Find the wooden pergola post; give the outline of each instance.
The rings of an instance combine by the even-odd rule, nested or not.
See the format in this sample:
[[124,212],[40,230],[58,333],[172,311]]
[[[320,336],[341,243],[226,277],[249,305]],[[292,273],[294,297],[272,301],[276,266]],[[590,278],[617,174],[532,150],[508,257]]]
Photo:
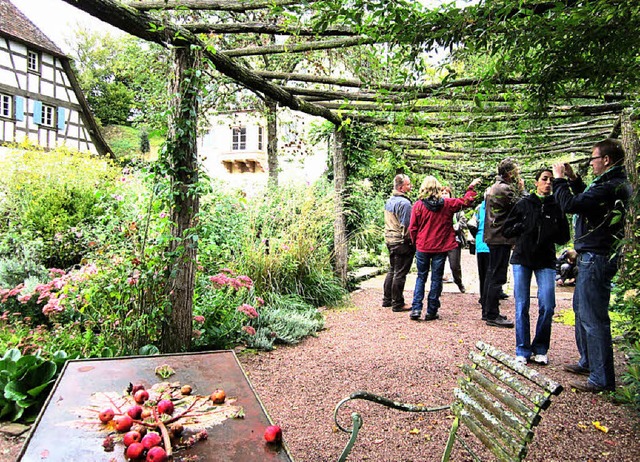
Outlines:
[[170,313],[163,321],[160,348],[163,353],[181,352],[190,350],[192,331],[192,318],[197,252],[197,241],[191,231],[195,226],[195,218],[199,210],[197,148],[197,128],[198,98],[200,90],[200,77],[201,54],[188,46],[173,48],[174,70],[170,89],[172,96],[167,145],[164,161],[171,174],[171,205],[172,239],[168,250],[171,260],[167,271],[168,285],[167,289],[171,307]]
[[345,197],[346,183],[346,163],[344,146],[345,138],[344,130],[339,126],[335,127],[333,139],[333,153],[334,187],[335,198],[334,207],[334,244],[335,272],[345,286],[346,285],[348,274],[348,247],[344,201]]

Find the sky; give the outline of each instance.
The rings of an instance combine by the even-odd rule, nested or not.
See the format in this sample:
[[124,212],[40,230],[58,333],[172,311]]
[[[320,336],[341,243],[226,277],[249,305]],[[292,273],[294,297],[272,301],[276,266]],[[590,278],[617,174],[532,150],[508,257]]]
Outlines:
[[15,5],[40,29],[59,47],[67,54],[71,51],[65,41],[75,36],[74,31],[80,28],[89,28],[93,30],[100,30],[109,31],[112,35],[120,33],[119,30],[60,0],[9,0]]

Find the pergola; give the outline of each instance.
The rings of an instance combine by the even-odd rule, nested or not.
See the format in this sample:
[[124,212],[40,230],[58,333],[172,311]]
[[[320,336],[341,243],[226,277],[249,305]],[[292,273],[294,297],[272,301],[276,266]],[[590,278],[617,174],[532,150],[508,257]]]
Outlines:
[[[634,156],[638,145],[628,115],[631,103],[621,94],[564,94],[561,102],[527,110],[517,95],[531,88],[526,76],[484,79],[475,77],[456,78],[454,72],[427,80],[412,67],[401,79],[398,72],[387,72],[388,82],[370,70],[372,61],[396,50],[417,61],[438,43],[428,40],[423,43],[402,43],[394,39],[402,30],[367,33],[376,30],[375,20],[360,29],[321,21],[314,0],[63,0],[68,3],[134,36],[174,49],[173,114],[169,122],[168,150],[176,201],[172,218],[175,225],[174,236],[181,236],[191,227],[199,200],[189,189],[197,180],[195,141],[199,83],[207,76],[224,76],[259,96],[274,114],[278,105],[326,119],[334,125],[332,157],[335,194],[335,242],[336,272],[345,281],[347,277],[347,242],[343,203],[347,176],[344,151],[344,126],[355,122],[372,125],[379,132],[377,146],[403,157],[415,173],[436,170],[451,175],[492,176],[496,162],[507,156],[516,156],[528,165],[544,164],[555,158],[580,162],[596,141],[605,137],[624,137]],[[185,244],[187,251],[179,262],[173,302],[172,331],[181,330],[190,338],[191,302],[195,245]],[[316,66],[307,57],[318,54],[341,64],[330,70],[328,66]],[[264,65],[274,56],[290,58],[289,65],[274,66]],[[275,171],[275,146],[269,142],[270,171]],[[419,16],[423,6],[405,5],[411,15]]]

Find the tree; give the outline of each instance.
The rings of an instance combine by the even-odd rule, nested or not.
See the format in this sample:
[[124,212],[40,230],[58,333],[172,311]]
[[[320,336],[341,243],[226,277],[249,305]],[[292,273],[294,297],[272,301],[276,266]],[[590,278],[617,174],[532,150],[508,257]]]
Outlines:
[[168,100],[168,90],[169,60],[168,51],[157,45],[148,43],[130,35],[116,36],[79,29],[70,44],[77,69],[79,82],[96,116],[105,125],[115,124],[126,125],[143,122],[155,129],[165,129]]

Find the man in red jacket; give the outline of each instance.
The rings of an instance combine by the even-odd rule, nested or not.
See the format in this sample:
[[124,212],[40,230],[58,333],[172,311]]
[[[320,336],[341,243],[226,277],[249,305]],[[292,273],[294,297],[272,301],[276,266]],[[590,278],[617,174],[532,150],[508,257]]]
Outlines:
[[474,190],[475,186],[481,182],[480,178],[473,180],[469,186],[463,198],[442,198],[442,187],[436,178],[432,176],[427,176],[420,187],[418,201],[413,205],[409,229],[409,235],[416,248],[416,261],[418,272],[410,316],[410,320],[420,320],[425,292],[425,284],[431,267],[432,274],[430,291],[428,295],[427,312],[424,319],[428,321],[439,318],[438,311],[440,304],[439,298],[442,291],[442,278],[448,251],[457,247],[453,225],[453,215],[463,208],[470,207],[477,195]]

